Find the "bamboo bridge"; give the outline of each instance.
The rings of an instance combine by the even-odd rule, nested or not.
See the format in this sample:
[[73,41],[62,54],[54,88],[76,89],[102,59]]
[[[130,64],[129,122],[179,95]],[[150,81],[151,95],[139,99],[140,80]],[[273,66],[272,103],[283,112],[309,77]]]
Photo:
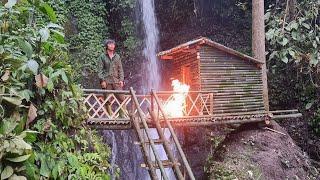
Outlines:
[[[164,110],[164,106],[168,101],[172,100],[173,95],[178,92],[166,91],[152,91],[147,95],[138,95],[131,87],[130,90],[111,90],[89,89],[84,89],[84,103],[88,110],[88,116],[87,125],[92,128],[108,130],[125,129],[134,129],[137,135],[145,161],[142,167],[146,167],[150,175],[151,179],[168,179],[168,174],[165,169],[171,167],[175,175],[176,179],[195,179],[189,164],[172,126],[211,126],[219,124],[236,124],[256,122],[264,122],[268,123],[270,120],[289,117],[298,117],[302,115],[296,110],[274,111],[249,111],[245,109],[241,112],[233,112],[232,108],[223,111],[225,112],[216,113],[215,108],[219,107],[219,102],[215,100],[215,92],[205,91],[189,91],[185,99],[185,105],[182,117],[168,117]],[[179,158],[174,157],[172,150],[169,144],[170,140],[164,136],[164,128],[170,131],[172,140],[179,153]],[[162,145],[167,155],[168,160],[161,160],[158,154],[155,145]],[[159,137],[155,140],[150,134],[149,128],[156,128]],[[121,103],[116,97],[119,94],[124,95],[124,99]],[[152,160],[149,150],[152,150],[154,160]],[[111,109],[107,110],[105,105],[108,103]],[[120,118],[120,111],[124,112]]]

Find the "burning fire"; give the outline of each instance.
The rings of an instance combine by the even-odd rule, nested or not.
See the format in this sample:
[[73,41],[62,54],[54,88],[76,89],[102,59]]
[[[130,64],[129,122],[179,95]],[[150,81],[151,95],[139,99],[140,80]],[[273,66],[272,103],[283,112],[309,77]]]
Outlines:
[[164,111],[165,111],[167,116],[170,117],[182,117],[184,114],[184,112],[186,104],[186,99],[190,86],[183,84],[177,80],[173,80],[172,83],[173,90],[175,93],[171,95],[167,102],[164,105]]

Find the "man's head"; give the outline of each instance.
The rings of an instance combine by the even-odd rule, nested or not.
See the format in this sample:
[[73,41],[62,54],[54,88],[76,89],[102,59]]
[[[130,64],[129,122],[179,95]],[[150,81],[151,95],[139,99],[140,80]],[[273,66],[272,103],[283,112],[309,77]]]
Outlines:
[[104,45],[106,49],[107,50],[114,51],[115,49],[115,45],[116,45],[114,40],[110,39],[106,39],[104,43]]

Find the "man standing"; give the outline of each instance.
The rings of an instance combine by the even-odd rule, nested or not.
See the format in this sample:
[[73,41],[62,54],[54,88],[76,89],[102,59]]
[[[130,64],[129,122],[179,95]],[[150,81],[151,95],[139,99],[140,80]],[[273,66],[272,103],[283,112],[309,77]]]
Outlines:
[[[98,59],[98,75],[100,80],[100,84],[102,89],[111,90],[122,90],[124,85],[124,74],[122,64],[120,57],[115,51],[115,47],[116,45],[114,40],[108,39],[104,41],[105,52],[100,55]],[[117,94],[119,93],[115,94],[115,96],[121,104],[124,100],[124,95],[122,94]],[[112,112],[110,102],[107,102],[106,105],[107,112],[108,112],[110,116]],[[120,117],[124,117],[124,112],[122,109],[119,111]],[[105,99],[108,95],[109,94],[105,94]]]

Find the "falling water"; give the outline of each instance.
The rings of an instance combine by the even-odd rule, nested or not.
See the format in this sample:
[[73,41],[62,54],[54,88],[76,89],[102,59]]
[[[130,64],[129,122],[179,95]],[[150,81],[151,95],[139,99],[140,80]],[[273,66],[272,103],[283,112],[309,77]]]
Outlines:
[[114,180],[115,180],[115,175],[116,167],[115,163],[117,155],[117,145],[115,137],[114,132],[110,131],[111,133],[112,139],[111,137],[112,141],[112,156],[110,164],[111,166],[111,179]]
[[147,61],[145,69],[146,73],[145,75],[146,79],[145,78],[146,83],[143,89],[144,93],[146,93],[150,91],[150,89],[159,89],[160,79],[158,62],[157,58],[156,53],[158,49],[159,37],[159,32],[158,32],[156,16],[155,15],[154,0],[140,0],[140,3],[142,12],[142,16],[144,31],[144,47],[143,54]]
[[[157,26],[157,20],[155,15],[154,0],[139,0],[142,12],[142,16],[144,31],[144,48],[143,53],[146,60],[146,65],[145,84],[143,88],[143,93],[148,93],[152,89],[158,90],[160,86],[160,81],[161,81],[159,73],[159,67],[158,60],[156,54],[158,50],[159,38],[159,32]],[[164,150],[162,146],[157,145],[156,149],[159,156],[162,161],[168,159]],[[159,138],[156,129],[150,129],[150,134],[152,139],[156,139]],[[170,179],[175,179],[172,169],[165,169]],[[168,139],[171,135],[170,132],[164,134]],[[149,179],[149,175],[144,177],[141,177],[141,179]],[[161,177],[159,169],[157,171],[158,176]],[[154,155],[151,155],[152,158],[155,159]]]

